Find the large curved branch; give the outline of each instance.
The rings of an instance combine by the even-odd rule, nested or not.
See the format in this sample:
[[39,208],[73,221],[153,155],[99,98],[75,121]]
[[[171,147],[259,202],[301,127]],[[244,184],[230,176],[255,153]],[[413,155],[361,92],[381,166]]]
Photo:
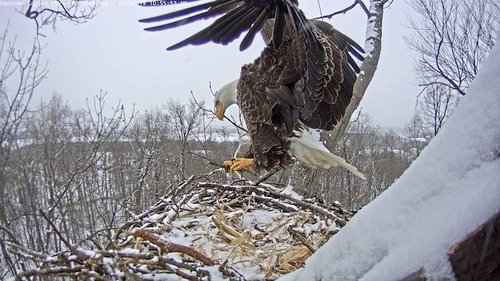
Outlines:
[[366,32],[367,36],[365,42],[365,48],[366,56],[364,61],[360,67],[361,71],[354,86],[352,99],[347,108],[345,115],[342,120],[334,129],[332,133],[332,146],[335,146],[340,140],[347,128],[351,117],[359,105],[374,75],[377,68],[380,56],[382,44],[381,40],[382,36],[382,23],[383,19],[384,5],[387,1],[381,0],[372,0],[370,3],[370,15],[368,18],[368,22]]

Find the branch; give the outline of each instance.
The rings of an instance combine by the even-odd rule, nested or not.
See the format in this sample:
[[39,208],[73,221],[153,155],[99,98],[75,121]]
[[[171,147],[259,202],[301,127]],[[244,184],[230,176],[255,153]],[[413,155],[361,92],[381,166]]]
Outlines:
[[244,131],[246,133],[248,133],[248,130],[237,124],[235,120],[231,118],[228,118],[225,114],[224,116],[225,120],[229,121],[230,123],[238,129]]
[[[35,21],[36,25],[36,34],[44,36],[40,32],[41,27],[48,25],[52,25],[54,29],[57,21],[62,20],[68,20],[77,23],[84,23],[91,19],[95,16],[95,12],[100,5],[100,1],[63,1],[59,0],[53,1],[37,1],[38,4],[34,5],[34,0],[29,0],[25,13],[23,12],[26,17]],[[43,6],[49,6],[49,5],[56,8],[49,8]]]
[[[213,266],[217,264],[216,262],[207,256],[202,253],[197,251],[193,248],[182,245],[173,243],[169,241],[163,239],[159,236],[144,229],[136,229],[131,234],[137,237],[140,237],[158,246],[162,250],[166,252],[175,252],[184,254],[189,256],[201,262],[207,266]],[[236,275],[236,273],[222,265],[218,268],[225,276],[232,277]]]
[[202,262],[203,264],[208,266],[212,266],[216,264],[212,259],[202,253],[199,252],[192,248],[182,245],[173,243],[169,241],[162,239],[160,236],[143,229],[137,229],[132,232],[132,235],[142,238],[158,246],[162,251],[167,252],[175,252],[184,254]]
[[461,89],[459,85],[458,85],[445,73],[441,67],[440,61],[439,59],[442,47],[443,41],[443,39],[441,39],[438,45],[438,47],[435,56],[435,61],[436,67],[438,71],[442,78],[449,82],[453,89],[457,91],[460,95],[465,96],[466,93]]
[[56,267],[44,269],[36,269],[21,273],[17,276],[21,281],[23,277],[44,276],[56,275],[59,276],[72,276],[76,277],[80,275],[85,275],[92,278],[96,280],[111,280],[100,276],[96,273],[87,269],[86,266],[76,266],[74,267]]
[[308,243],[306,239],[300,232],[296,230],[290,225],[287,229],[291,235],[298,239],[302,244],[308,248],[311,253],[314,253],[315,251],[313,247]]
[[194,156],[198,157],[207,161],[208,163],[208,164],[219,167],[220,168],[227,168],[227,167],[220,163],[218,163],[214,160],[213,160],[208,157],[195,153],[191,151],[189,151],[189,155],[190,154]]
[[57,235],[66,246],[66,247],[71,248],[72,248],[72,246],[66,238],[64,237],[55,224],[47,215],[46,213],[41,210],[39,210],[39,212],[42,216],[50,225],[53,229]]
[[[333,212],[329,210],[309,202],[305,202],[299,199],[294,198],[288,195],[273,191],[267,188],[265,189],[261,186],[257,187],[253,185],[243,186],[235,186],[221,185],[210,183],[199,183],[199,186],[205,188],[213,188],[221,190],[229,190],[235,192],[244,192],[244,190],[249,190],[256,194],[252,196],[259,202],[268,204],[273,205],[285,211],[291,212],[295,212],[300,208],[304,209],[309,210],[323,216],[331,219],[337,223],[341,226],[344,226],[346,224],[346,220],[337,216]],[[291,201],[293,204],[291,205],[282,203],[278,201],[272,199],[279,199]],[[295,204],[296,206],[292,205]]]
[[364,3],[363,4],[362,0],[354,0],[354,2],[349,6],[343,9],[330,14],[314,18],[312,19],[322,19],[326,18],[330,19],[334,16],[340,14],[344,14],[346,13],[358,5],[362,6],[361,7],[368,17],[370,16],[370,13],[368,9]]
[[332,146],[334,147],[340,140],[347,129],[350,118],[359,105],[370,83],[373,78],[378,65],[382,46],[382,28],[384,5],[387,1],[379,0],[372,0],[370,3],[370,15],[368,19],[367,29],[366,31],[367,37],[365,43],[365,50],[367,54],[364,61],[360,67],[361,72],[358,76],[353,88],[353,96],[347,108],[344,116],[340,123],[336,126],[332,132]]
[[258,186],[259,184],[263,182],[269,178],[277,172],[281,170],[282,168],[278,166],[276,166],[265,174],[260,177],[253,183],[254,186]]

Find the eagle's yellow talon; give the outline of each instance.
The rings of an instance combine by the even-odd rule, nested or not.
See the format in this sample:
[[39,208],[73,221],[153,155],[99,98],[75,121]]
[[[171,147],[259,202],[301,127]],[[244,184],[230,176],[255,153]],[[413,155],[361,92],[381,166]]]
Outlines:
[[223,166],[227,167],[225,168],[230,168],[233,164],[234,162],[233,161],[235,160],[227,160],[223,162]]
[[236,159],[224,161],[224,166],[229,168],[230,173],[237,171],[244,170],[246,170],[253,173],[256,173],[254,162],[252,158],[234,158]]

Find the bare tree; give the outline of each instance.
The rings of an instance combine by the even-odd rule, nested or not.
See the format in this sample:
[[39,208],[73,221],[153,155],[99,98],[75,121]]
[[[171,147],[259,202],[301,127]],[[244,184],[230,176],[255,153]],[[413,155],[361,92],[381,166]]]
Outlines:
[[[93,17],[94,13],[100,2],[96,1],[49,1],[29,0],[23,12],[27,17],[33,19],[37,25],[36,34],[33,39],[34,43],[26,50],[17,49],[15,37],[12,41],[8,41],[8,25],[0,38],[0,231],[0,246],[3,258],[0,262],[0,280],[8,272],[14,276],[17,270],[16,261],[12,260],[5,250],[4,238],[7,237],[13,241],[22,243],[19,237],[19,231],[12,230],[12,225],[19,222],[11,219],[18,217],[22,220],[30,217],[20,216],[16,213],[17,205],[28,202],[24,199],[33,198],[34,194],[27,191],[28,198],[21,193],[12,194],[17,191],[8,188],[14,182],[19,181],[23,178],[31,180],[24,182],[33,187],[34,179],[32,174],[13,171],[16,162],[19,158],[19,151],[29,140],[27,136],[26,127],[22,125],[25,120],[36,88],[45,79],[47,72],[46,64],[41,64],[41,54],[42,46],[39,40],[40,28],[45,25],[50,25],[54,28],[57,21],[68,20],[77,23],[81,23]],[[37,216],[32,216],[38,234],[43,230]],[[24,240],[42,245],[41,235]],[[30,225],[27,219],[24,223],[19,224],[21,228]],[[1,261],[6,260],[7,266],[2,266]],[[36,208],[30,211],[35,212]],[[20,263],[22,268],[25,266]]]
[[459,101],[459,96],[454,95],[451,89],[442,85],[434,84],[436,85],[430,85],[425,90],[423,98],[418,105],[420,114],[422,115],[422,121],[426,127],[432,130],[434,136],[438,133],[458,103]]
[[430,133],[427,127],[424,123],[422,116],[419,113],[417,108],[417,110],[409,122],[406,124],[405,129],[408,140],[406,144],[409,146],[407,149],[410,153],[414,153],[414,158],[418,157],[430,138]]
[[188,105],[181,104],[175,101],[171,101],[167,103],[166,108],[170,117],[173,133],[180,142],[179,157],[180,157],[179,170],[181,178],[186,178],[186,163],[189,152],[189,138],[193,136],[194,131],[200,126],[202,120],[201,119],[203,111],[195,102],[191,100]]
[[126,186],[132,186],[132,190],[123,192],[123,196],[126,197],[126,192],[131,192],[134,200],[129,201],[129,208],[135,212],[139,212],[163,195],[167,187],[172,183],[170,178],[175,178],[171,168],[176,166],[172,156],[175,152],[171,148],[175,138],[172,134],[172,129],[170,115],[165,110],[161,110],[159,107],[147,111],[138,116],[126,134],[129,141],[118,147],[113,152],[114,158],[120,161],[120,168],[116,170],[119,179],[124,178],[124,180],[114,182],[115,186],[120,186],[127,190]]
[[20,128],[24,117],[27,113],[35,89],[46,76],[47,72],[46,67],[40,62],[41,48],[37,37],[29,50],[25,51],[16,48],[15,38],[13,41],[8,41],[8,33],[6,28],[0,40],[0,223],[5,225],[6,219],[6,215],[9,202],[5,185],[6,178],[6,174],[13,151],[22,139]]
[[465,0],[461,1],[441,0],[411,0],[410,4],[417,13],[417,17],[410,19],[409,23],[412,33],[405,38],[407,45],[418,52],[419,58],[416,63],[415,70],[420,85],[423,89],[419,96],[423,95],[422,99],[417,100],[417,114],[421,115],[420,120],[436,135],[444,124],[459,101],[461,96],[465,95],[471,81],[473,80],[495,42],[497,32],[500,26],[500,10],[498,4],[492,0]]
[[95,15],[97,8],[101,5],[101,0],[79,1],[69,1],[57,0],[51,1],[29,0],[24,10],[25,15],[36,23],[37,33],[40,33],[40,29],[44,26],[52,26],[52,28],[56,28],[56,23],[60,21],[70,21],[74,23],[84,23],[93,18]]
[[418,52],[419,56],[415,68],[420,85],[426,87],[440,85],[448,88],[461,95],[465,95],[470,83],[475,77],[495,42],[500,23],[500,11],[497,0],[465,0],[461,1],[447,0],[410,0],[409,2],[418,16],[413,18],[408,22],[413,33],[404,39],[410,47]]
[[[5,167],[3,185],[6,204],[0,229],[1,241],[14,241],[16,245],[37,251],[47,252],[58,251],[64,248],[67,241],[78,244],[97,244],[111,241],[111,230],[126,216],[124,205],[120,204],[122,200],[130,195],[130,189],[123,195],[113,183],[113,172],[116,168],[111,148],[115,147],[134,115],[126,117],[124,109],[120,106],[115,107],[109,114],[105,113],[104,95],[98,95],[85,109],[74,111],[57,96],[28,112],[19,125],[20,133],[11,148],[11,157]],[[13,261],[8,265],[11,275],[28,264],[23,263],[22,257],[17,257],[18,261]],[[60,233],[54,232],[51,225],[56,226]],[[8,254],[3,252],[3,258],[9,260]]]

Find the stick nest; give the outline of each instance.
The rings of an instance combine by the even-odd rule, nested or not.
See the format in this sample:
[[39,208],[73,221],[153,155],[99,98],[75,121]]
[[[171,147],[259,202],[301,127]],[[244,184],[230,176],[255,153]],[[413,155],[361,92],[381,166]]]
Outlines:
[[181,183],[149,209],[121,227],[115,237],[115,244],[109,249],[86,249],[76,246],[55,255],[48,255],[20,249],[10,242],[9,250],[30,258],[38,265],[35,269],[18,274],[19,279],[30,278],[34,276],[68,276],[99,280],[265,280],[270,280],[303,267],[307,258],[343,226],[352,214],[337,204],[328,207],[312,199],[304,199],[289,189],[281,190],[272,185],[262,183],[255,187],[252,182],[244,180],[231,184],[210,183],[210,175],[200,177],[193,177]]

